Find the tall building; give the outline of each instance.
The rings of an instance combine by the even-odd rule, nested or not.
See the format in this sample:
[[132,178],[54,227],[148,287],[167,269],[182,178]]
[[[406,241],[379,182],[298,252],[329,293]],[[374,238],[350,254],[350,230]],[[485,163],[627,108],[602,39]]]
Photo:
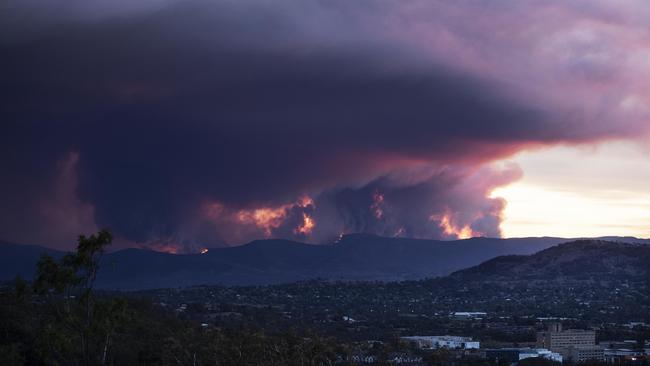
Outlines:
[[588,360],[603,360],[604,356],[603,349],[595,344],[596,335],[594,330],[581,330],[573,329],[563,330],[561,323],[550,323],[546,332],[538,332],[536,346],[540,348],[545,348],[561,354],[565,360],[571,360],[575,362],[580,362]]

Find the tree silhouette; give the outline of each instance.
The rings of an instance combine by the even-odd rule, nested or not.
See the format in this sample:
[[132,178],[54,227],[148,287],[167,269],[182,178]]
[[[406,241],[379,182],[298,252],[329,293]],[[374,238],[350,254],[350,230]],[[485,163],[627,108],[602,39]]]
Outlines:
[[42,256],[38,263],[34,287],[35,292],[44,297],[53,310],[54,317],[43,333],[46,337],[44,350],[55,360],[66,357],[66,362],[70,363],[69,352],[73,352],[77,357],[76,363],[84,365],[106,364],[111,342],[111,338],[125,308],[125,302],[115,297],[106,301],[98,302],[94,293],[94,284],[98,273],[101,257],[113,240],[110,231],[103,230],[88,237],[83,235],[79,236],[76,252],[68,254],[58,261],[47,255]]

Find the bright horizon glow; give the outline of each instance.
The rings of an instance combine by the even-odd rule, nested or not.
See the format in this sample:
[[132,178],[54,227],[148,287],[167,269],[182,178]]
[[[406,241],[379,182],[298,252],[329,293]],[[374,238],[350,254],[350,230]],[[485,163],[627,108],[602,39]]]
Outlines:
[[650,155],[648,151],[630,143],[616,142],[588,148],[560,147],[520,153],[512,160],[521,166],[525,174],[521,180],[508,186],[495,189],[490,197],[502,197],[508,202],[501,227],[504,237],[556,236],[565,237],[631,236],[642,238],[650,238]]

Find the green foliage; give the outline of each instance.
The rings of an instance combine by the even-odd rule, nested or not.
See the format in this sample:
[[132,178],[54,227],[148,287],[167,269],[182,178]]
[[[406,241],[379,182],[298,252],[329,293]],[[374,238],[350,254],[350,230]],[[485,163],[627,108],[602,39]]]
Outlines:
[[40,294],[44,294],[48,292],[53,292],[60,294],[76,289],[80,289],[82,296],[90,296],[99,267],[101,257],[104,252],[106,247],[112,243],[112,235],[107,230],[103,230],[89,237],[82,235],[79,238],[76,252],[67,255],[58,263],[51,257],[46,255],[42,257],[37,266],[37,274],[34,286],[35,290]]
[[[39,359],[44,363],[53,365],[74,364],[84,365],[105,364],[115,328],[123,320],[124,302],[118,299],[109,299],[98,302],[94,295],[93,287],[99,267],[101,257],[107,246],[111,244],[112,236],[108,231],[104,230],[90,236],[79,236],[76,252],[67,255],[57,262],[51,256],[42,256],[37,265],[37,272],[33,286],[34,294],[33,300],[28,284],[18,278],[14,283],[13,305],[21,305],[25,312],[33,312],[33,320],[38,322],[39,326],[33,337],[31,345],[33,351],[32,358]],[[19,326],[8,324],[8,328],[13,329],[19,333],[29,334],[29,330],[23,329]],[[6,354],[15,354],[17,348],[11,348]],[[7,312],[16,311],[14,307],[8,306]],[[17,314],[27,317],[29,313]]]
[[67,255],[58,261],[44,255],[38,263],[36,276],[32,286],[18,278],[7,291],[0,291],[0,365],[194,365],[251,365],[288,366],[333,365],[337,356],[347,351],[331,339],[324,339],[314,335],[299,337],[290,334],[280,335],[269,335],[261,331],[241,330],[207,329],[180,319],[155,307],[147,300],[110,296],[98,296],[93,289],[102,255],[112,240],[111,234],[105,230],[88,237],[80,235],[76,252]]
[[0,345],[0,365],[11,366],[24,365],[25,361],[21,351],[22,345],[19,343],[10,343],[12,344]]

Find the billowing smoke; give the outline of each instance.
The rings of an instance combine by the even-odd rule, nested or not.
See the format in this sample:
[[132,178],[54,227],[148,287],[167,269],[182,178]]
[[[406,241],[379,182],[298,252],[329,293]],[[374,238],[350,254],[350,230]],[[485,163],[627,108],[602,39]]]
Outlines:
[[[583,39],[572,33],[573,6],[534,15],[553,17],[553,39],[543,32],[521,32],[528,22],[503,18],[496,4],[480,10],[474,2],[460,2],[453,8],[443,2],[382,2],[366,7],[346,1],[321,2],[249,1],[149,1],[137,6],[101,1],[82,2],[49,12],[33,3],[9,1],[0,20],[3,25],[0,65],[3,131],[0,138],[3,179],[0,183],[0,238],[70,247],[75,240],[70,231],[108,226],[127,245],[190,250],[213,245],[233,245],[264,237],[285,237],[317,243],[333,241],[340,233],[367,232],[390,236],[445,238],[498,235],[504,201],[489,196],[494,188],[515,181],[521,174],[517,167],[493,164],[519,151],[557,143],[583,143],[645,134],[647,111],[646,86],[632,81],[614,95],[596,94],[593,87],[630,80],[597,44],[600,31],[613,46],[619,38],[633,43],[634,32],[609,34],[601,12],[588,13],[594,28]],[[563,53],[569,41],[583,44],[594,57]],[[75,225],[35,219],[47,207],[49,217],[71,217]],[[479,10],[497,14],[495,22],[475,22]],[[506,37],[481,38],[498,27],[507,27]],[[532,2],[516,6],[515,17],[536,4]],[[67,190],[51,191],[64,174]],[[576,63],[588,64],[589,75],[576,71]],[[18,13],[26,22],[3,21]],[[560,38],[560,30],[575,35],[571,39]],[[46,202],[60,202],[60,212]],[[70,165],[62,174],[61,161]]]

